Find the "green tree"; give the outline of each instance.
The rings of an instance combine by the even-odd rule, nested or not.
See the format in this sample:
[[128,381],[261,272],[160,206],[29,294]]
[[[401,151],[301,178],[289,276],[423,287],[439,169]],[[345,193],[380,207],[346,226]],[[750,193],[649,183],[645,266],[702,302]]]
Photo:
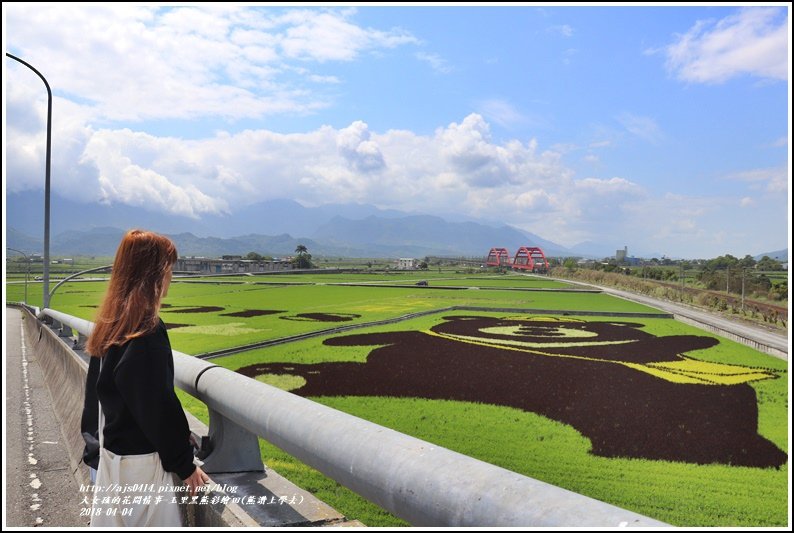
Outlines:
[[743,268],[751,268],[755,267],[756,263],[755,259],[750,255],[748,253],[744,258],[739,261],[739,266]]
[[763,258],[756,263],[756,268],[761,271],[778,271],[783,270],[781,262],[767,256],[763,256]]
[[260,261],[264,259],[265,258],[261,255],[257,253],[252,251],[247,254],[244,258],[244,259],[249,260]]
[[292,262],[295,268],[302,269],[307,269],[314,268],[312,261],[312,255],[308,251],[307,247],[302,244],[298,244],[295,250],[297,256],[293,258]]

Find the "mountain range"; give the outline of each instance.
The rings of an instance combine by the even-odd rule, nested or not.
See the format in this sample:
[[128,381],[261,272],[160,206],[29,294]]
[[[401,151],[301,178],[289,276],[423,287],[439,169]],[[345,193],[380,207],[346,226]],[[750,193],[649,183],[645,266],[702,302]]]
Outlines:
[[[293,200],[283,199],[270,200],[242,207],[224,215],[205,215],[197,219],[120,204],[82,203],[53,194],[51,205],[51,255],[113,256],[125,228],[141,227],[167,234],[174,240],[181,255],[212,256],[245,254],[252,251],[265,255],[279,256],[292,254],[298,244],[303,244],[316,256],[366,257],[379,258],[441,256],[461,256],[484,257],[491,247],[506,247],[512,254],[521,246],[540,246],[548,256],[564,257],[573,256],[596,258],[613,257],[622,244],[585,242],[569,248],[524,230],[496,222],[458,215],[439,216],[383,209],[367,204],[330,204],[308,208]],[[41,191],[8,192],[6,199],[6,245],[27,252],[41,252],[43,227]],[[656,252],[629,248],[629,256],[660,257]]]
[[[506,247],[513,251],[522,246],[541,246],[549,256],[571,255],[566,247],[514,227],[458,216],[455,222],[436,216],[381,209],[371,205],[355,204],[330,204],[317,207],[306,207],[292,200],[271,200],[243,207],[227,215],[205,215],[200,220],[123,205],[85,204],[54,195],[51,201],[51,255],[113,255],[125,228],[142,227],[170,235],[182,255],[214,256],[226,254],[244,254],[251,251],[274,256],[292,254],[298,244],[304,244],[312,254],[323,256],[370,257],[485,256],[492,246]],[[43,234],[41,192],[25,192],[7,194],[7,245],[26,251],[41,251],[42,240],[33,236]]]

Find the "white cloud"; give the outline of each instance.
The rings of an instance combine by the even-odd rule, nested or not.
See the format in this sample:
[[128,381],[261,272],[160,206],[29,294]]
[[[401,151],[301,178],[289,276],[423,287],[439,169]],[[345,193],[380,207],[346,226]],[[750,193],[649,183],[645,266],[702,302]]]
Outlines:
[[756,202],[750,197],[744,197],[740,199],[739,204],[742,208],[755,206]]
[[702,83],[720,83],[739,75],[747,74],[763,78],[782,80],[788,79],[790,30],[786,8],[763,7],[759,8],[745,8],[716,22],[710,21],[698,21],[686,34],[677,36],[676,40],[665,48],[667,69],[682,81]]
[[590,142],[589,147],[592,148],[601,148],[613,146],[613,144],[614,144],[612,140],[602,140],[598,141]]
[[385,165],[384,159],[377,143],[370,140],[371,135],[367,125],[361,121],[357,121],[347,128],[340,130],[337,136],[337,146],[341,155],[347,160],[349,166],[354,170],[365,173],[374,172],[383,169]]
[[[772,217],[763,223],[781,224],[773,215],[778,208],[764,209],[744,201],[747,217],[734,216],[740,198],[693,198],[674,195],[654,196],[627,177],[576,179],[558,151],[539,149],[537,140],[496,142],[491,138],[489,124],[475,113],[424,136],[407,130],[372,131],[362,120],[343,128],[323,127],[307,132],[286,134],[260,129],[231,134],[220,131],[211,137],[192,140],[157,136],[125,129],[94,129],[83,126],[78,114],[58,121],[58,136],[71,139],[68,151],[53,161],[53,186],[63,195],[87,201],[122,203],[195,218],[274,198],[292,198],[310,206],[338,202],[358,202],[407,211],[444,214],[453,213],[499,219],[568,246],[585,240],[606,241],[620,237],[632,248],[643,247],[664,252],[689,248],[694,255],[718,255],[726,251],[711,239],[716,231],[749,232],[746,219]],[[31,126],[30,143],[11,143],[7,155],[9,191],[41,187],[41,148],[44,139]],[[774,169],[733,176],[765,190],[774,189],[783,170]],[[30,164],[34,178],[19,185],[19,158]],[[14,138],[24,120],[8,116]],[[43,123],[40,112],[32,116],[39,126]],[[774,248],[772,236],[765,245]],[[774,194],[771,202],[786,195]]]
[[[7,84],[5,93],[6,103],[6,138],[14,141],[5,143],[6,181],[7,190],[14,192],[44,188],[45,173],[47,101],[45,89],[39,78],[27,69],[22,69],[17,83]],[[52,116],[52,141],[51,184],[54,191],[61,193],[80,190],[95,183],[96,167],[89,161],[81,161],[81,155],[94,130],[87,124],[91,117],[84,108],[56,95],[53,99],[53,108],[58,110]]]
[[647,117],[625,112],[619,115],[617,119],[628,132],[647,141],[655,144],[661,141],[663,137],[663,133],[654,119]]
[[786,167],[775,167],[769,168],[754,169],[731,174],[724,177],[727,180],[746,182],[752,190],[763,190],[772,194],[783,193],[787,193],[788,189],[788,171]]
[[587,178],[577,182],[577,186],[591,193],[598,194],[606,194],[618,192],[625,193],[639,194],[641,190],[637,184],[623,178],[615,177],[607,180],[594,178]]
[[563,64],[568,65],[571,63],[573,57],[578,53],[578,49],[572,48],[568,48],[563,54],[563,61],[562,59]]
[[396,29],[386,32],[373,29],[362,28],[348,21],[344,13],[320,12],[313,10],[303,10],[291,12],[276,19],[280,25],[289,26],[280,38],[280,46],[286,56],[299,59],[321,61],[349,61],[355,59],[361,53],[381,48],[392,48],[405,44],[418,44],[418,40],[408,32]]
[[[173,139],[164,139],[159,151],[154,149],[156,139],[146,134],[122,130],[116,131],[100,130],[93,135],[85,147],[82,159],[93,162],[98,169],[98,194],[100,201],[108,203],[116,202],[137,206],[141,206],[198,219],[202,213],[219,213],[228,211],[228,205],[224,199],[211,197],[200,190],[190,179],[186,179],[176,170],[170,178],[161,173],[171,167],[166,159],[176,144]],[[228,172],[220,182],[224,186],[228,184]],[[192,170],[189,164],[182,169]],[[164,169],[159,171],[152,168]]]
[[788,138],[789,137],[780,137],[773,143],[773,147],[787,147],[789,143]]
[[[361,27],[350,21],[351,10],[292,10],[270,17],[271,10],[253,7],[226,7],[218,5],[165,8],[121,4],[49,5],[46,10],[32,4],[18,3],[5,7],[8,42],[19,48],[11,50],[24,58],[36,58],[36,65],[61,94],[73,95],[101,120],[120,121],[217,116],[233,119],[259,117],[284,112],[307,113],[327,106],[327,100],[314,84],[308,91],[305,80],[318,84],[339,83],[338,77],[315,74],[310,70],[313,63],[354,60],[362,54],[419,42],[411,34],[399,29],[385,31]],[[305,77],[291,75],[298,63],[305,71]]]
[[316,83],[337,84],[341,83],[341,81],[338,77],[330,75],[317,75],[313,74],[308,76],[310,80]]
[[522,124],[527,122],[527,117],[520,112],[510,102],[500,99],[491,99],[483,101],[479,105],[480,113],[488,119],[504,127],[510,127]]
[[[712,254],[705,250],[713,244],[713,231],[709,230],[710,223],[704,222],[705,218],[716,213],[722,214],[727,208],[734,208],[735,204],[723,198],[700,198],[677,194],[668,193],[658,197],[647,197],[625,205],[625,213],[632,222],[632,235],[638,245],[645,247],[657,247],[654,251],[670,255],[669,250],[678,250],[688,248],[695,251],[693,257],[708,257]],[[723,223],[718,229],[726,228]]]
[[428,64],[436,71],[442,74],[447,74],[453,71],[453,69],[446,60],[437,54],[424,52],[417,52],[415,55],[416,58]]
[[[452,123],[426,136],[398,129],[376,134],[361,120],[339,130],[328,126],[304,133],[283,134],[265,130],[249,130],[234,134],[218,133],[214,137],[194,140],[157,136],[128,129],[81,129],[76,122],[61,132],[78,140],[68,160],[59,160],[52,170],[63,195],[84,200],[119,202],[194,217],[226,211],[231,205],[244,205],[272,198],[290,197],[308,204],[355,201],[412,211],[443,212],[465,211],[475,215],[486,215],[494,209],[504,209],[507,217],[528,220],[564,207],[567,190],[573,188],[572,171],[562,164],[559,152],[538,150],[536,140],[497,143],[490,139],[489,124],[479,115],[471,114],[459,123]],[[9,168],[33,166],[42,159],[41,149],[25,159],[25,143],[9,153]],[[41,187],[35,168],[20,171],[35,177],[28,182],[9,172],[9,190]],[[87,169],[82,177],[69,175],[68,168],[77,166]],[[534,211],[529,218],[518,215],[530,207]],[[38,147],[37,140],[32,139],[29,146]]]
[[559,155],[555,152],[546,152],[538,156],[536,152],[537,142],[533,140],[526,145],[516,140],[510,141],[502,145],[493,144],[490,139],[490,126],[479,114],[470,114],[459,124],[453,123],[436,133],[436,139],[440,144],[442,158],[472,187],[499,187],[507,185],[521,185],[530,180],[545,181],[551,179],[562,170],[559,160]]
[[567,38],[572,37],[574,33],[574,29],[568,24],[564,24],[562,25],[557,25],[548,27],[546,31],[550,33],[555,33]]

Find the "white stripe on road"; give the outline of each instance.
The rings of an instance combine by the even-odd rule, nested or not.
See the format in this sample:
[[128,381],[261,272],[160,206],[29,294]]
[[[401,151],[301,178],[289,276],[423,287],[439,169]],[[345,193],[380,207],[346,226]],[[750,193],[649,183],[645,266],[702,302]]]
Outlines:
[[[38,462],[33,453],[34,449],[33,440],[34,442],[34,420],[31,401],[31,390],[29,382],[28,369],[29,364],[26,355],[25,333],[24,328],[24,321],[20,325],[20,340],[24,398],[23,405],[26,418],[27,432],[27,441],[30,443],[28,449],[28,461],[30,465],[36,465]],[[41,511],[41,500],[38,495],[38,491],[31,494],[31,502],[30,509],[33,511]],[[30,474],[30,481],[29,485],[35,492],[43,485],[35,472]],[[35,524],[38,525],[43,523],[41,516],[35,516]]]

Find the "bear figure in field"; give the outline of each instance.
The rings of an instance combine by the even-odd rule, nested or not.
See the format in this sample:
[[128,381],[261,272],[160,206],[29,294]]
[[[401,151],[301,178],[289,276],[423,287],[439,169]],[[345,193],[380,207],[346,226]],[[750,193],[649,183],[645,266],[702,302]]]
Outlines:
[[507,406],[529,411],[572,426],[591,441],[591,454],[607,457],[623,457],[777,468],[788,460],[786,453],[757,433],[758,413],[755,391],[747,382],[778,377],[773,371],[696,360],[684,354],[717,345],[714,337],[690,335],[657,337],[642,330],[642,324],[614,321],[585,321],[563,317],[526,317],[448,316],[428,330],[347,335],[327,339],[324,344],[331,346],[375,346],[364,363],[348,362],[310,364],[271,363],[250,365],[237,371],[249,376],[268,374],[301,376],[303,385],[291,392],[304,396],[383,396],[457,400]]

